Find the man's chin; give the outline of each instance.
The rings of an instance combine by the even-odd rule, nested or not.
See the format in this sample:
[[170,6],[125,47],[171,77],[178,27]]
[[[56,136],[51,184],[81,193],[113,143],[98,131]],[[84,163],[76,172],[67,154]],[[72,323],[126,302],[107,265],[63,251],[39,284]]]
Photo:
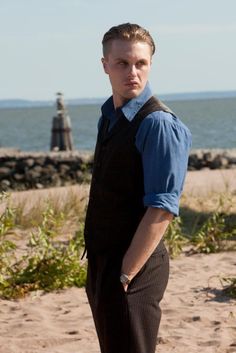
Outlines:
[[127,90],[125,96],[128,98],[126,99],[131,99],[136,97],[139,96],[142,91],[142,89],[138,88],[135,88]]

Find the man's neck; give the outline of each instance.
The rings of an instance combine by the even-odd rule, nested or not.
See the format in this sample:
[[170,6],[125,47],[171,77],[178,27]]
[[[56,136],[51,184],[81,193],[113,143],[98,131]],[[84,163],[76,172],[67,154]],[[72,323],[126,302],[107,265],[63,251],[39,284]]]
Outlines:
[[114,108],[116,109],[120,108],[126,104],[129,100],[130,99],[124,99],[126,98],[117,95],[113,93],[113,100]]

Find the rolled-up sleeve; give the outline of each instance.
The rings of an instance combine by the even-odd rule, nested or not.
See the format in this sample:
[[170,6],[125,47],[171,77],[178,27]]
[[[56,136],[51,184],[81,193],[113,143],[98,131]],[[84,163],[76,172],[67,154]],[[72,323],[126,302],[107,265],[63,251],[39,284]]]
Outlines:
[[189,152],[191,145],[191,134],[187,127],[176,117],[168,113],[162,112],[155,112],[146,117],[140,126],[136,136],[136,146],[141,154],[142,158],[144,178],[144,189],[145,193],[143,201],[145,206],[149,206],[164,209],[176,216],[179,214],[179,202],[187,170]]

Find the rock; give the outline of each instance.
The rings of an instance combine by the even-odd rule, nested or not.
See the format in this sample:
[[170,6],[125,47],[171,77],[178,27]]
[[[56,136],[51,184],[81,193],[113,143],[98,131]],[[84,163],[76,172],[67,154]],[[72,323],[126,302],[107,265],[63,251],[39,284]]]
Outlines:
[[201,159],[197,153],[192,153],[194,154],[190,154],[188,164],[189,168],[191,168],[191,170],[200,169],[201,169]]
[[20,181],[24,180],[25,176],[24,174],[19,174],[17,173],[13,175],[14,180],[19,181]]
[[0,190],[4,191],[10,188],[11,186],[11,184],[9,180],[5,179],[3,179],[2,181],[1,179],[0,186]]
[[235,157],[233,156],[228,156],[228,161],[230,165],[234,165],[235,164],[236,166],[236,155]]
[[25,165],[29,168],[33,167],[35,164],[35,160],[32,158],[27,158],[25,161]]
[[43,167],[42,171],[42,175],[46,175],[51,176],[55,174],[56,172],[57,174],[57,169],[52,164],[48,164],[50,165],[45,165],[47,166]]
[[7,167],[1,167],[0,170],[0,179],[4,179],[12,174],[12,169],[11,169]]
[[40,179],[41,175],[42,174],[34,170],[28,170],[25,174],[25,180],[30,181]]
[[65,174],[72,169],[71,168],[69,165],[65,164],[60,164],[59,167],[59,171],[61,174]]
[[45,158],[43,157],[39,158],[35,158],[35,165],[42,166],[46,165],[45,164]]
[[214,159],[213,159],[211,164],[210,165],[211,169],[217,169],[226,168],[224,167],[228,166],[228,161],[225,157],[218,155],[216,155]]
[[7,167],[11,169],[15,169],[16,165],[16,161],[14,160],[8,160],[10,161],[6,161],[4,164],[6,168]]
[[20,160],[19,158],[16,162],[16,164],[15,168],[17,173],[24,173],[26,169],[28,169],[24,159],[22,157]]
[[76,177],[77,181],[82,181],[83,177],[83,175],[82,171],[79,170],[75,172]]
[[35,167],[31,169],[33,171],[39,174],[41,174],[43,171],[43,167],[40,165],[35,165],[37,166],[33,166]]
[[[12,153],[8,155],[4,154],[0,155],[0,188],[5,189],[9,188],[12,189],[23,190],[31,188],[37,188],[54,186],[71,185],[76,183],[91,182],[91,175],[93,164],[93,153],[82,153],[78,151],[65,151],[63,152],[22,152]],[[229,168],[236,168],[236,149],[196,149],[191,151],[188,164],[188,170],[218,169]]]
[[210,162],[210,163],[214,160],[214,156],[212,152],[210,151],[203,154],[203,160],[208,163]]

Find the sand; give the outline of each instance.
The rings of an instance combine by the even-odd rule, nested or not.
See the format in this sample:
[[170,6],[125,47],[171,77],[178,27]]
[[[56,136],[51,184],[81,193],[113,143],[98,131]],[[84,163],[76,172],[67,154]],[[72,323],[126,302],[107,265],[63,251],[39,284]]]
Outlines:
[[228,192],[235,194],[236,192],[236,169],[229,169],[213,170],[206,169],[199,171],[189,171],[187,174],[184,187],[184,193],[188,195],[200,196],[204,195],[205,196],[213,193]]
[[[171,273],[168,287],[161,305],[163,312],[158,345],[156,351],[160,353],[196,353],[200,351],[206,353],[231,353],[236,352],[236,302],[220,295],[219,290],[222,288],[218,276],[235,273],[236,259],[234,252],[208,255],[196,255],[189,257],[183,256],[171,262]],[[24,299],[17,301],[0,300],[0,353],[99,353],[99,348],[90,311],[84,289],[71,288],[63,291],[46,294],[37,292]]]
[[[169,283],[161,305],[163,313],[159,335],[159,341],[156,352],[163,353],[193,353],[197,352],[212,353],[231,353],[236,352],[236,301],[221,295],[222,284],[220,278],[226,276],[236,276],[236,252],[224,252],[217,254],[205,255],[201,254],[189,256],[183,255],[171,261],[171,271]],[[84,289],[72,288],[61,291],[45,294],[40,291],[32,293],[24,299],[13,301],[0,300],[0,353],[99,353],[99,347],[90,310]],[[236,188],[236,170],[207,171],[189,172],[187,177],[184,194],[191,196],[198,195],[206,197],[209,193],[226,191],[235,194]],[[30,197],[31,202],[35,201],[39,195],[48,195],[49,191],[42,191],[34,192],[14,193],[14,198]],[[51,189],[52,193],[65,193],[66,189]]]

